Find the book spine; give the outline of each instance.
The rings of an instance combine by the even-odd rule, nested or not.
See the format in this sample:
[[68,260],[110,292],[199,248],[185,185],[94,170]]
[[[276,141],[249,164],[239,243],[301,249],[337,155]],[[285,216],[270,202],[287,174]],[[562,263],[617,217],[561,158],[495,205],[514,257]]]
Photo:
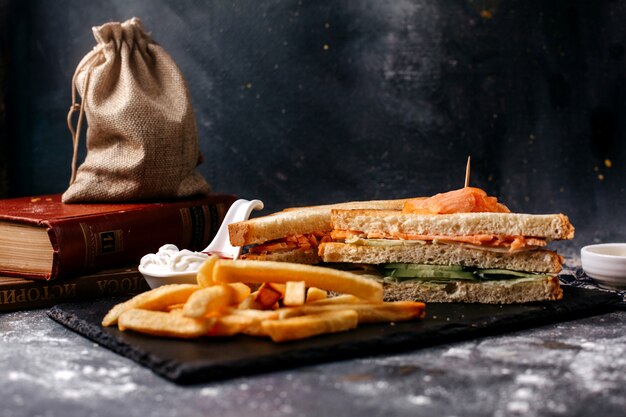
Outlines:
[[141,293],[150,289],[142,275],[136,270],[107,275],[94,275],[65,280],[60,280],[52,282],[19,280],[19,282],[4,284],[0,281],[0,312],[6,312],[49,307],[62,302],[81,300],[86,300],[116,295]]
[[35,277],[31,278],[55,279],[60,276],[65,278],[89,273],[98,270],[133,264],[138,265],[142,256],[148,253],[155,253],[164,244],[174,244],[181,249],[198,250],[204,249],[215,235],[226,213],[234,198],[230,196],[221,196],[211,201],[192,205],[172,204],[156,205],[138,210],[132,210],[47,222],[48,233],[54,250],[51,276]]

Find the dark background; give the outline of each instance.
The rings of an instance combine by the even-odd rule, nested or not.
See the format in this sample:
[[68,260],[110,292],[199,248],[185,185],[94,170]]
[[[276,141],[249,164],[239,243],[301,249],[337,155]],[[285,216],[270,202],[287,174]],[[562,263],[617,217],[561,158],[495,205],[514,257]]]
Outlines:
[[5,121],[0,116],[0,197],[64,192],[70,177],[71,141],[65,120],[71,101],[71,78],[80,59],[95,45],[90,27],[137,16],[152,35],[177,61],[190,86],[205,163],[198,168],[216,191],[234,193],[243,198],[262,198],[269,212],[292,206],[360,199],[381,199],[432,194],[463,186],[466,157],[472,155],[472,183],[497,196],[515,212],[566,212],[577,228],[577,239],[566,247],[572,250],[590,242],[626,240],[625,50],[626,6],[624,1],[541,0],[481,1],[462,0],[158,1],[0,0],[0,95],[4,94]]

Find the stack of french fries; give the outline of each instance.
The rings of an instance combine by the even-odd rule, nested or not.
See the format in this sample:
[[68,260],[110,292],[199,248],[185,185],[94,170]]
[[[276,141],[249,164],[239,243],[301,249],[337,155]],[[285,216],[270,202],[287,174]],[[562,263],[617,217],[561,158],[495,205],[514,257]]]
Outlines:
[[187,338],[206,336],[222,337],[242,334],[272,338],[273,342],[282,342],[353,329],[360,323],[396,322],[424,318],[426,305],[418,301],[383,302],[383,286],[374,280],[348,272],[317,266],[268,261],[224,260],[212,255],[202,266],[197,275],[197,284],[177,284],[165,285],[140,294],[129,300],[113,307],[102,320],[103,327],[117,324],[120,330],[129,330],[160,336]]

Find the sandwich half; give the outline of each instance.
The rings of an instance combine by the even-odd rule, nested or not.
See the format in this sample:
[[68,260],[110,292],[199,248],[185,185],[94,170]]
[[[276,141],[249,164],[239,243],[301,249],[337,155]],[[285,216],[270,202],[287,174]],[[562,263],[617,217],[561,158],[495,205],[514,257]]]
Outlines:
[[318,252],[319,243],[330,241],[331,224],[330,226],[331,209],[362,209],[401,210],[408,198],[398,200],[380,200],[349,202],[336,204],[291,208],[270,215],[259,217],[229,225],[229,237],[232,245],[248,247],[246,252],[241,259],[266,260],[314,264],[321,262]]
[[323,262],[334,262],[378,265],[383,278],[386,300],[414,300],[433,302],[519,303],[543,300],[557,300],[563,298],[558,278],[563,260],[557,253],[544,247],[552,240],[573,238],[574,229],[567,217],[561,214],[534,215],[508,212],[507,208],[499,204],[489,209],[472,200],[490,198],[482,190],[465,190],[453,206],[461,205],[467,210],[466,200],[470,198],[469,208],[492,211],[457,212],[457,208],[437,209],[428,206],[428,201],[419,201],[417,210],[411,208],[416,202],[407,202],[403,211],[377,210],[349,210],[335,209],[331,211],[332,241],[323,242],[318,249]]

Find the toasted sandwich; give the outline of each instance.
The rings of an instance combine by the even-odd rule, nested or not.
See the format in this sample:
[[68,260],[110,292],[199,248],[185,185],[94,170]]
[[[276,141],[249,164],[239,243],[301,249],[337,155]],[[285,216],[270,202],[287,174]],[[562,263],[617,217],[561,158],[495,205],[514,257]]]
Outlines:
[[564,214],[546,214],[540,215],[512,213],[495,199],[477,188],[468,187],[422,200],[406,201],[402,211],[380,210],[355,210],[335,209],[331,210],[332,241],[325,241],[319,247],[319,254],[324,262],[368,264],[378,265],[383,278],[386,300],[416,300],[430,302],[519,303],[543,300],[557,300],[563,298],[558,276],[563,260],[558,254],[544,247],[552,240],[573,238],[574,228]]
[[319,263],[321,260],[318,254],[318,245],[323,242],[330,241],[331,226],[330,221],[331,209],[362,209],[401,210],[408,199],[384,200],[362,201],[325,205],[291,208],[272,214],[228,225],[231,245],[248,247],[246,252],[241,259],[267,260],[313,264]]

